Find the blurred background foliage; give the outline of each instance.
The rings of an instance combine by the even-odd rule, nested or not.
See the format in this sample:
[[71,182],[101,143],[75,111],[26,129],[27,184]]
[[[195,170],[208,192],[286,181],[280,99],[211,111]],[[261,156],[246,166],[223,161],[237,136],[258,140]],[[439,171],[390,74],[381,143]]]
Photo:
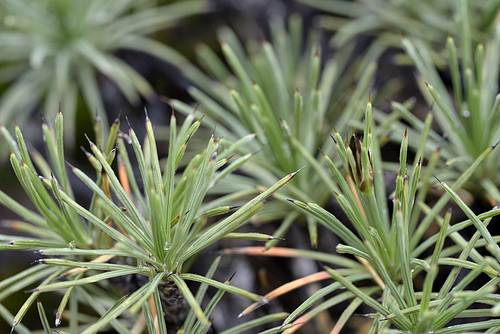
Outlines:
[[[103,122],[107,122],[103,84],[110,82],[131,105],[136,106],[153,98],[156,93],[150,82],[139,73],[136,65],[125,61],[116,53],[120,50],[131,50],[150,55],[158,55],[174,64],[178,64],[182,57],[166,44],[152,38],[154,34],[176,24],[181,19],[204,12],[206,4],[201,1],[181,1],[164,4],[149,0],[133,1],[70,1],[46,0],[37,2],[5,0],[0,3],[0,46],[2,50],[0,57],[0,81],[2,92],[0,103],[0,122],[9,126],[15,116],[21,123],[29,116],[38,113],[54,118],[59,105],[63,106],[70,128],[66,140],[71,143],[77,120],[77,112],[83,110],[92,116],[99,115]],[[92,118],[88,116],[80,118],[87,121]]]
[[[466,7],[461,7],[460,1],[443,1],[437,2],[426,0],[415,3],[405,0],[372,0],[368,1],[318,0],[297,0],[299,2],[326,12],[317,16],[317,23],[320,27],[337,32],[329,42],[336,47],[341,47],[346,43],[361,36],[370,39],[372,43],[379,43],[388,48],[401,48],[401,36],[410,36],[422,40],[429,48],[434,61],[440,65],[444,65],[444,60],[438,52],[447,35],[471,38],[478,43],[494,31],[500,4],[495,0],[489,0],[478,2],[466,1]],[[469,33],[464,37],[461,22],[464,17],[462,10],[466,10],[472,15],[468,16]]]

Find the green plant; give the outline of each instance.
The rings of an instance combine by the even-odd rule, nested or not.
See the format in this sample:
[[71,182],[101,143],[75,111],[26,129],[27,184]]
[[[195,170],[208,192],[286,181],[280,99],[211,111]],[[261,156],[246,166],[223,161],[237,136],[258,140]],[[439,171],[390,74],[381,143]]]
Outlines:
[[[500,66],[496,53],[500,45],[500,32],[498,23],[494,26],[491,34],[484,38],[483,42],[476,45],[475,51],[471,29],[468,25],[468,9],[465,1],[461,1],[461,12],[466,16],[462,20],[461,34],[459,34],[460,47],[457,49],[453,38],[449,35],[446,41],[446,47],[449,73],[451,74],[451,92],[430,59],[427,47],[418,39],[403,38],[402,44],[418,71],[416,77],[422,92],[428,104],[433,106],[433,117],[439,126],[439,130],[446,134],[446,140],[442,140],[441,135],[435,131],[431,132],[429,144],[434,145],[438,142],[442,143],[441,156],[445,163],[439,165],[444,167],[437,172],[443,180],[456,180],[481,153],[500,139],[500,96],[498,92],[498,83]],[[487,199],[492,205],[500,201],[500,193],[498,189],[500,183],[497,165],[500,158],[499,151],[494,151],[485,163],[476,169],[470,180],[463,186],[477,198]],[[417,131],[423,129],[423,122],[413,115],[404,107],[397,103],[393,103],[393,110]],[[427,150],[427,156],[432,152]]]
[[[355,17],[340,28],[334,38],[338,46],[360,34],[374,34],[381,41],[392,47],[402,47],[408,62],[415,66],[417,83],[428,104],[434,107],[431,115],[427,116],[437,122],[440,131],[431,130],[428,144],[423,152],[430,159],[438,142],[442,148],[439,152],[442,160],[437,162],[439,167],[445,166],[438,173],[444,181],[456,180],[485,149],[500,140],[500,132],[497,125],[500,112],[500,104],[498,100],[498,76],[499,66],[495,53],[500,43],[497,18],[500,5],[499,1],[471,2],[465,0],[434,3],[421,2],[416,6],[409,1],[391,2],[371,0],[364,6],[354,2],[333,1],[321,3],[311,0],[302,1],[330,12]],[[496,151],[484,164],[477,169],[471,179],[463,187],[476,198],[483,198],[493,205],[500,200],[500,195],[496,164],[499,157]],[[393,118],[402,118],[404,124],[410,124],[409,134],[415,135],[425,127],[424,123],[431,120],[422,120],[410,112],[412,105],[392,102]],[[399,122],[387,122],[388,133],[392,133],[403,125]],[[452,93],[446,80],[449,74],[440,72],[443,68],[450,74]],[[446,38],[446,52],[439,51]],[[384,119],[383,113],[376,111],[377,119]],[[452,36],[458,36],[459,49],[455,44]],[[413,150],[417,145],[410,143]],[[393,135],[392,140],[400,140]],[[441,137],[444,132],[446,140]]]
[[336,47],[342,47],[348,42],[361,36],[368,36],[374,39],[374,43],[384,47],[401,48],[400,35],[421,39],[429,50],[432,60],[439,65],[443,65],[442,58],[439,53],[435,51],[443,41],[447,34],[458,35],[462,27],[461,23],[466,13],[472,28],[469,32],[476,44],[495,29],[495,21],[500,8],[500,4],[497,0],[481,1],[463,1],[465,7],[459,5],[459,1],[445,1],[435,2],[431,0],[419,1],[417,4],[409,0],[386,1],[382,0],[354,1],[332,0],[297,0],[299,2],[326,12],[329,15],[321,14],[319,20],[320,27],[336,31],[330,42]]
[[[268,189],[256,189],[244,195],[254,197],[236,209],[226,204],[241,198],[238,194],[211,201],[206,197],[224,174],[220,169],[227,164],[231,149],[224,148],[212,135],[205,149],[184,164],[183,157],[189,140],[200,126],[200,121],[194,121],[194,114],[188,115],[180,128],[176,124],[176,118],[172,114],[167,159],[160,160],[151,120],[146,116],[147,136],[142,145],[131,127],[127,134],[120,132],[118,119],[111,126],[108,137],[99,135],[95,144],[89,140],[90,152],[85,153],[96,173],[96,180],[69,164],[70,170],[93,194],[88,209],[76,198],[66,170],[63,139],[63,115],[59,112],[56,117],[55,129],[43,123],[43,131],[48,157],[48,162],[36,151],[29,153],[20,129],[16,125],[15,140],[3,126],[1,131],[11,150],[10,160],[15,173],[35,209],[30,210],[0,191],[0,203],[19,215],[23,220],[10,223],[14,231],[26,233],[25,237],[13,235],[1,235],[1,250],[38,250],[43,257],[36,265],[0,282],[0,302],[14,292],[36,284],[22,308],[13,317],[6,307],[0,304],[0,315],[20,333],[31,333],[20,322],[30,306],[48,292],[58,292],[52,297],[61,299],[55,322],[57,327],[65,317],[70,323],[59,332],[94,333],[109,327],[120,333],[140,332],[146,327],[150,333],[176,332],[183,325],[179,333],[207,333],[211,313],[224,292],[232,292],[255,301],[262,301],[262,296],[210,279],[217,268],[217,259],[205,276],[188,273],[189,267],[200,251],[222,238],[236,238],[268,241],[269,236],[253,233],[233,233],[264,205],[263,201],[288,183],[296,173],[291,173]],[[219,290],[204,310],[199,306],[209,285]],[[142,181],[137,180],[128,153],[130,146],[133,150]],[[44,332],[51,331],[42,303],[38,302]],[[253,326],[284,317],[283,313],[256,320]],[[202,283],[195,297],[185,282],[194,281]],[[118,288],[128,278],[136,284],[122,292]],[[102,134],[101,124],[97,124],[96,133]],[[116,171],[112,166],[117,161]]]
[[[299,257],[307,257],[323,262],[323,271],[298,281],[292,288],[331,277],[334,282],[317,291],[287,317],[283,325],[295,324],[282,332],[291,334],[319,313],[344,301],[351,300],[349,307],[345,308],[331,333],[338,333],[360,305],[365,304],[373,310],[365,316],[373,319],[369,333],[462,333],[483,330],[495,334],[500,328],[500,321],[496,318],[500,295],[495,292],[500,280],[500,248],[497,244],[500,237],[489,232],[487,227],[492,218],[500,214],[499,206],[477,216],[455,193],[492,152],[494,147],[487,148],[451,186],[440,181],[445,193],[433,207],[415,199],[426,193],[433,179],[432,173],[438,172],[430,161],[422,167],[422,154],[416,156],[412,168],[408,168],[408,139],[406,131],[401,144],[399,170],[392,199],[392,212],[387,209],[385,186],[382,171],[380,138],[386,134],[372,126],[372,106],[368,102],[363,137],[354,134],[346,141],[337,131],[333,137],[342,168],[337,167],[327,155],[324,156],[340,189],[335,197],[349,221],[341,221],[335,215],[316,204],[290,198],[289,203],[311,215],[340,238],[342,243],[336,247],[338,255],[300,250],[275,248],[268,251],[262,248],[227,249],[225,253]],[[467,216],[467,220],[450,225],[451,209],[443,215],[439,214],[451,198]],[[425,220],[435,221],[439,226],[439,231],[425,239],[416,231]],[[421,153],[427,141],[430,125],[428,121],[418,142]],[[463,234],[464,228],[473,225],[477,231],[468,241]],[[268,300],[291,290],[283,287],[264,297]],[[491,256],[481,255],[477,249],[485,247]],[[260,303],[256,303],[244,312],[252,311]],[[437,277],[444,278],[439,287]],[[445,327],[452,319],[454,326]],[[469,322],[460,318],[473,318]],[[445,270],[446,266],[451,266],[452,270]]]
[[[352,18],[339,28],[333,39],[337,47],[361,34],[373,34],[378,39],[373,43],[402,48],[405,52],[406,62],[415,67],[417,83],[428,104],[434,107],[432,118],[438,123],[440,133],[431,129],[430,142],[424,150],[426,157],[430,157],[437,143],[441,144],[440,154],[444,162],[437,162],[441,165],[447,166],[438,173],[444,181],[455,180],[488,147],[500,140],[500,132],[497,125],[500,112],[500,105],[497,100],[499,65],[494,52],[500,47],[497,17],[500,7],[499,1],[470,2],[465,0],[457,1],[443,1],[438,4],[424,1],[416,5],[409,1],[368,1],[365,6],[356,2],[303,0],[303,2],[333,13],[347,15]],[[463,186],[476,197],[487,199],[493,205],[500,200],[499,184],[495,164],[499,157],[496,151],[475,173],[471,180]],[[405,124],[410,124],[409,134],[416,134],[423,129],[425,121],[410,112],[412,105],[392,102],[393,118],[402,118]],[[403,126],[399,122],[387,122],[388,134]],[[377,119],[384,119],[383,113],[375,111]],[[441,51],[441,45],[446,39],[446,52]],[[455,46],[452,36],[457,36],[459,48]],[[450,74],[452,93],[447,82],[448,73]],[[446,133],[446,140],[442,140],[442,133]],[[410,143],[413,150],[417,145]],[[330,20],[325,15],[324,22]],[[400,140],[393,135],[392,140]]]
[[[134,69],[113,53],[120,49],[133,50],[160,57],[172,63],[184,62],[182,58],[175,50],[147,36],[170,26],[180,19],[203,12],[205,4],[201,1],[180,1],[173,4],[157,6],[155,1],[148,0],[136,1],[70,1],[48,0],[34,2],[21,0],[7,0],[0,3],[0,46],[3,50],[0,56],[0,83],[3,87],[0,102],[0,122],[9,126],[15,114],[20,123],[38,106],[50,118],[54,117],[58,105],[62,104],[66,115],[68,129],[74,129],[77,107],[80,99],[85,100],[86,110],[99,115],[104,122],[107,118],[103,114],[105,110],[99,90],[98,73],[106,77],[116,85],[130,103],[137,103],[140,97],[148,98],[155,92],[152,86]],[[68,136],[67,141],[73,140]]]
[[[331,192],[339,189],[319,165],[311,162],[323,160],[317,150],[318,146],[331,147],[330,141],[325,139],[332,123],[339,129],[343,129],[362,116],[361,97],[368,94],[375,69],[372,59],[377,55],[369,53],[363,58],[352,59],[352,45],[337,51],[333,57],[323,55],[320,48],[319,33],[313,30],[303,39],[303,23],[300,17],[292,15],[287,23],[277,18],[271,22],[270,32],[271,40],[260,43],[250,40],[245,48],[232,30],[225,28],[219,32],[221,48],[227,67],[214,51],[202,44],[197,48],[200,65],[208,75],[190,70],[185,73],[194,85],[188,90],[200,104],[199,109],[201,114],[206,113],[206,124],[216,127],[226,141],[236,143],[240,138],[257,139],[240,146],[241,162],[251,159],[240,169],[246,174],[230,176],[221,191],[242,191],[255,182],[261,183],[276,182],[280,175],[302,167],[308,166],[286,190],[288,197],[300,197],[323,204],[330,198]],[[298,212],[289,210],[278,203],[271,203],[258,215],[261,221],[283,221],[275,236],[283,236],[298,216]],[[316,219],[311,217],[301,219],[307,219],[312,245],[317,245]],[[188,113],[191,107],[177,100],[170,100],[177,110]],[[268,242],[268,248],[275,244],[276,240]]]

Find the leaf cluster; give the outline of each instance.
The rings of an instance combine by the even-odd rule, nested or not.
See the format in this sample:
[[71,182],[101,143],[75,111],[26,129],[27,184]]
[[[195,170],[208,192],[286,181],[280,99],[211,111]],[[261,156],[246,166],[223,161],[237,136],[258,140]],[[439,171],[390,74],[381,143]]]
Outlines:
[[[241,248],[227,249],[226,254],[239,254],[312,258],[324,263],[323,271],[297,280],[293,286],[281,287],[264,296],[274,297],[294,290],[301,286],[329,278],[334,280],[309,297],[284,320],[283,326],[294,324],[285,333],[293,333],[324,310],[337,306],[347,300],[351,301],[331,331],[338,333],[362,303],[374,310],[365,316],[373,319],[368,333],[444,333],[483,330],[494,333],[499,329],[495,311],[498,304],[498,294],[494,293],[499,282],[500,250],[497,244],[498,240],[487,228],[492,218],[500,214],[498,206],[477,216],[463,201],[456,192],[494,150],[488,147],[452,185],[440,182],[445,193],[432,207],[419,200],[428,190],[435,170],[430,162],[422,169],[421,157],[416,157],[412,168],[408,168],[408,135],[404,133],[400,151],[400,169],[395,181],[391,210],[387,209],[385,183],[382,177],[382,164],[379,141],[385,134],[372,127],[372,106],[367,104],[363,138],[358,138],[354,133],[348,142],[337,131],[334,136],[337,152],[342,162],[338,168],[326,154],[325,159],[340,189],[335,197],[348,221],[340,220],[337,214],[331,213],[317,204],[291,198],[288,203],[317,219],[322,225],[336,234],[342,242],[335,248],[339,255],[317,252],[308,253],[288,248]],[[451,198],[469,219],[450,225],[451,211],[441,214]],[[424,233],[432,222],[439,224],[439,231],[425,238]],[[429,136],[430,121],[418,142],[423,148]],[[464,236],[464,229],[472,225],[477,230],[470,240]],[[479,289],[468,287],[482,275],[486,277],[486,283],[481,283]],[[444,283],[435,291],[438,272],[445,276]],[[477,250],[485,246],[490,256],[484,255]],[[459,319],[481,317],[470,323]],[[443,272],[443,266],[451,266],[451,270]],[[457,325],[445,327],[453,319]],[[359,284],[369,278],[372,284]],[[352,260],[341,255],[352,255]],[[245,311],[251,312],[258,304]]]
[[[333,122],[341,131],[352,122],[362,117],[362,97],[367,95],[372,84],[371,79],[376,69],[373,60],[377,53],[370,53],[363,57],[352,59],[354,45],[350,45],[336,53],[334,57],[322,53],[319,33],[313,29],[304,36],[303,20],[295,14],[286,22],[277,18],[270,23],[270,40],[261,42],[249,41],[246,45],[242,44],[232,30],[225,28],[219,31],[220,46],[223,58],[219,59],[214,50],[202,44],[197,48],[201,71],[185,74],[193,83],[188,92],[200,103],[199,113],[207,113],[206,124],[217,126],[226,141],[234,142],[255,136],[256,140],[240,146],[239,153],[243,155],[252,154],[253,158],[241,167],[248,177],[228,178],[232,183],[223,189],[242,190],[249,184],[275,182],[283,175],[307,165],[306,169],[297,176],[295,183],[284,190],[287,196],[299,197],[322,204],[326,203],[332,191],[338,191],[337,186],[325,172],[324,165],[314,163],[323,160],[317,147],[332,147],[328,134]],[[260,221],[284,221],[274,236],[283,236],[294,220],[307,220],[312,246],[317,246],[317,223],[314,218],[299,217],[296,211],[291,212],[280,205],[270,205],[259,214]],[[177,110],[186,113],[191,108],[179,100],[169,99]],[[275,246],[275,241],[269,241],[267,247]]]
[[[205,276],[185,273],[182,268],[200,252],[221,238],[269,240],[270,236],[253,233],[231,233],[242,225],[264,205],[264,200],[289,182],[296,173],[291,173],[269,188],[241,195],[254,196],[239,208],[207,201],[210,189],[217,181],[220,170],[230,159],[219,157],[228,153],[212,135],[208,141],[206,148],[182,166],[183,171],[177,174],[189,140],[201,125],[191,113],[178,128],[175,116],[171,116],[168,155],[165,161],[160,160],[151,120],[146,116],[146,137],[142,145],[131,127],[126,135],[119,130],[120,124],[118,119],[111,125],[108,138],[99,136],[96,144],[89,140],[89,149],[85,153],[96,174],[95,180],[80,169],[68,164],[70,171],[87,187],[91,189],[93,196],[89,206],[85,208],[75,196],[65,164],[63,138],[63,115],[59,112],[56,118],[55,129],[43,123],[44,136],[49,162],[36,152],[29,153],[21,131],[17,125],[14,139],[4,127],[2,132],[7,142],[12,143],[10,159],[17,178],[36,210],[31,210],[15,201],[4,192],[0,192],[0,203],[17,213],[24,220],[13,224],[15,230],[27,233],[28,238],[2,234],[1,239],[7,242],[0,245],[3,250],[33,249],[44,256],[35,267],[28,269],[1,283],[3,298],[37,280],[44,279],[32,292],[13,320],[13,327],[28,331],[22,327],[17,327],[31,304],[44,292],[57,291],[63,294],[56,319],[56,326],[60,325],[63,312],[69,302],[71,332],[94,333],[109,325],[120,333],[128,333],[127,324],[141,321],[136,315],[141,312],[149,317],[143,326],[166,332],[165,318],[154,314],[163,314],[162,293],[165,289],[177,289],[189,313],[183,330],[192,333],[205,333],[209,328],[208,318],[224,292],[230,291],[255,301],[262,301],[262,296],[211,279],[218,260]],[[106,280],[131,276],[143,276],[143,284],[129,295],[118,299],[119,291],[106,291]],[[80,321],[78,315],[78,303],[87,303],[100,317]],[[200,305],[208,285],[220,290],[204,311]],[[194,297],[185,280],[201,282],[203,286]],[[128,147],[132,148],[140,176],[136,178]],[[4,308],[2,314],[7,320],[11,316]],[[42,321],[46,324],[46,317],[42,311]],[[115,320],[121,315],[125,321]],[[216,218],[225,213],[226,218]]]
[[140,97],[149,98],[154,94],[153,88],[142,75],[114,54],[117,50],[126,49],[157,56],[173,63],[183,62],[183,58],[170,47],[151,38],[150,34],[171,26],[181,19],[204,11],[203,1],[182,1],[178,3],[158,6],[155,1],[146,0],[136,1],[71,1],[45,0],[34,3],[30,1],[5,0],[0,5],[0,44],[3,50],[0,56],[0,84],[4,87],[0,102],[0,123],[11,125],[14,114],[20,122],[27,118],[35,108],[40,107],[49,119],[54,118],[59,104],[64,106],[68,129],[75,129],[77,108],[80,100],[84,100],[86,108],[91,114],[96,113],[105,121],[103,103],[97,73],[105,77],[115,84],[129,102],[137,103]]

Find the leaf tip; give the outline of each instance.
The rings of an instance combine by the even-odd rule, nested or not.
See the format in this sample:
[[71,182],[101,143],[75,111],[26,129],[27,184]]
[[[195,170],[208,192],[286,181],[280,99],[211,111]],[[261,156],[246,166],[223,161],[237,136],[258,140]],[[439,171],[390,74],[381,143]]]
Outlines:
[[130,122],[127,116],[125,118],[127,122],[129,128],[129,132],[133,132],[133,130],[131,126]]
[[493,151],[500,142],[500,140],[498,141],[493,145],[492,144],[491,148]]
[[444,185],[444,181],[443,183],[437,176],[433,174],[433,177],[442,185]]
[[302,167],[296,171],[292,173],[289,174],[290,178],[292,178],[298,173],[306,167],[307,166],[304,166]]
[[229,279],[226,280],[226,284],[229,284],[232,280],[236,274],[236,270],[229,278]]
[[324,157],[326,157],[326,155],[319,146],[318,148],[317,146],[317,148]]
[[[171,119],[175,118],[175,109],[173,105],[171,107]],[[193,115],[194,113],[197,109],[199,105],[200,104],[197,104],[194,109],[193,112],[192,112],[188,115]]]
[[12,327],[10,333],[11,334],[15,331],[14,330],[18,323],[17,321],[14,321],[12,325]]
[[69,163],[69,162],[65,160],[65,164],[73,171],[77,170],[76,169],[76,167],[75,167]]
[[206,114],[203,114],[199,120],[196,122],[200,123],[201,123],[201,122],[203,119],[208,113],[204,113]]
[[85,137],[89,143],[90,147],[94,147],[95,145],[90,139],[87,134],[84,134]]

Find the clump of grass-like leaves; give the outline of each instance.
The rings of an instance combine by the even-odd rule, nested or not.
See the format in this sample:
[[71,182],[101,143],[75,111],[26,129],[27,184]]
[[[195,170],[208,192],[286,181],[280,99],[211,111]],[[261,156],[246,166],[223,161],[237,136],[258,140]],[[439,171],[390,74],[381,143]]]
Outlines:
[[496,0],[476,2],[472,1],[443,1],[437,2],[430,0],[420,1],[416,3],[410,0],[394,1],[377,0],[359,1],[329,0],[297,0],[302,3],[328,13],[319,15],[318,25],[325,29],[336,31],[331,40],[332,45],[340,47],[361,36],[374,39],[372,47],[393,48],[401,48],[400,35],[420,39],[429,50],[432,60],[439,65],[444,65],[441,55],[435,51],[447,34],[457,35],[461,31],[463,21],[467,20],[473,28],[469,32],[476,44],[495,29],[495,22],[500,6]]
[[[119,120],[115,121],[109,131],[109,137],[98,136],[97,144],[90,141],[86,154],[96,173],[95,179],[70,164],[65,165],[63,134],[63,115],[59,112],[56,117],[55,128],[42,124],[48,160],[35,151],[29,152],[20,129],[16,126],[14,139],[4,127],[2,133],[11,149],[10,161],[20,184],[31,201],[35,210],[28,209],[0,191],[0,203],[19,215],[22,221],[5,222],[17,232],[23,232],[28,236],[2,235],[2,250],[38,250],[43,257],[35,265],[0,282],[0,302],[16,291],[23,290],[36,283],[25,303],[14,316],[0,303],[0,315],[13,324],[13,330],[23,333],[31,333],[21,322],[29,307],[48,292],[59,292],[52,298],[61,298],[54,325],[59,326],[63,320],[69,320],[60,332],[83,333],[95,333],[105,328],[111,328],[119,333],[142,332],[146,326],[149,333],[181,332],[186,333],[207,333],[210,316],[224,292],[232,292],[255,301],[263,301],[262,296],[211,279],[219,260],[215,261],[205,276],[186,272],[197,254],[221,238],[236,238],[258,240],[270,240],[270,235],[233,233],[264,205],[263,201],[288,183],[296,173],[289,174],[268,189],[254,189],[253,198],[237,209],[230,206],[230,202],[238,200],[238,194],[216,201],[207,201],[207,195],[222,176],[220,168],[228,163],[228,150],[220,147],[220,141],[211,136],[205,148],[186,163],[181,163],[189,140],[200,126],[200,121],[194,121],[194,114],[188,115],[182,125],[177,126],[175,115],[171,117],[168,157],[162,162],[157,152],[157,144],[150,119],[146,116],[146,138],[142,145],[131,127],[126,135],[119,130]],[[72,173],[94,194],[87,208],[73,194],[73,187],[67,173]],[[218,291],[204,310],[200,305],[208,286],[214,286]],[[42,323],[46,333],[51,331],[42,303],[38,302]],[[195,296],[186,284],[188,280],[202,283]],[[258,320],[249,327],[284,317],[283,313]],[[127,281],[137,282],[125,292],[116,287]],[[141,177],[134,177],[136,163]],[[130,147],[136,162],[132,162],[129,157]],[[96,127],[98,134],[103,133],[99,122]],[[78,305],[86,305],[93,313]],[[226,218],[217,218],[221,214],[226,214]],[[183,171],[176,173],[180,165]]]
[[[148,0],[142,1],[69,1],[47,0],[34,2],[22,0],[8,0],[0,2],[0,45],[3,51],[0,56],[0,84],[4,86],[0,102],[0,122],[6,125],[10,125],[15,114],[18,121],[23,121],[37,106],[46,112],[48,117],[53,118],[59,104],[64,106],[68,129],[74,129],[78,101],[83,100],[90,112],[96,111],[105,122],[103,103],[96,73],[102,74],[116,85],[130,103],[137,103],[140,97],[149,98],[154,92],[153,87],[134,69],[113,53],[121,48],[157,56],[173,63],[178,63],[182,58],[171,48],[149,37],[150,34],[173,25],[176,21],[190,15],[201,13],[204,9],[204,3],[200,1],[182,1],[172,4],[158,6],[157,2]],[[67,135],[67,141],[73,139]]]
[[[229,254],[245,254],[312,258],[322,262],[324,270],[285,285],[265,296],[269,300],[305,284],[330,278],[334,281],[312,295],[285,319],[283,325],[295,325],[281,332],[289,334],[294,332],[321,312],[341,303],[350,300],[331,332],[338,333],[360,305],[365,303],[372,311],[365,315],[373,320],[368,333],[462,333],[481,330],[495,334],[500,328],[500,321],[496,318],[500,304],[496,288],[500,280],[500,249],[497,244],[500,237],[490,233],[487,227],[492,218],[500,213],[498,206],[477,216],[455,192],[473,173],[493,150],[487,148],[452,185],[440,182],[446,193],[432,208],[416,198],[426,193],[434,178],[431,173],[436,172],[431,162],[422,161],[422,155],[416,155],[412,168],[408,167],[408,136],[404,134],[400,151],[400,171],[397,176],[395,190],[392,196],[392,211],[388,210],[386,202],[387,198],[381,163],[379,138],[385,134],[372,127],[370,102],[367,106],[363,138],[353,133],[349,140],[344,140],[338,132],[333,136],[341,162],[341,169],[325,155],[326,160],[340,189],[335,195],[349,222],[341,221],[337,216],[316,204],[290,198],[289,203],[312,216],[338,236],[341,242],[336,249],[340,255],[281,248],[274,248],[267,251],[262,248],[240,248],[225,250]],[[441,211],[451,198],[469,219],[450,225],[451,209],[442,216]],[[425,239],[420,232],[421,224],[427,230],[429,220],[438,224],[439,231]],[[419,146],[424,148],[431,123],[427,123],[419,141]],[[463,234],[464,228],[472,225],[477,230],[469,240]],[[477,249],[485,247],[490,256],[482,255]],[[256,303],[243,313],[249,312],[260,304]],[[452,320],[454,326],[446,327]]]
[[[449,35],[446,41],[446,48],[449,72],[451,76],[452,93],[448,88],[429,57],[428,49],[420,40],[403,38],[402,44],[418,70],[417,78],[423,93],[430,105],[434,105],[433,116],[442,132],[446,134],[446,141],[442,140],[440,135],[432,131],[430,137],[432,143],[442,142],[441,156],[446,162],[445,168],[439,170],[439,175],[445,180],[455,180],[486,149],[500,140],[500,96],[498,92],[498,83],[500,66],[496,52],[500,46],[500,25],[495,25],[490,34],[474,48],[474,42],[468,24],[466,3],[461,2],[466,19],[462,20],[463,26],[459,35],[459,49],[455,44],[454,39]],[[487,199],[493,204],[500,201],[498,163],[500,156],[497,150],[481,166],[476,169],[470,181],[463,186],[477,198]],[[424,124],[398,103],[393,103],[393,110],[399,114],[419,132]]]
[[[287,23],[277,18],[270,25],[270,41],[259,42],[249,41],[245,47],[233,32],[227,28],[220,30],[219,37],[224,60],[219,59],[213,50],[201,44],[198,49],[199,63],[208,76],[200,72],[185,74],[194,82],[189,92],[200,104],[200,112],[207,112],[207,125],[215,124],[225,140],[236,142],[241,138],[258,138],[239,147],[239,151],[243,156],[241,161],[251,159],[242,168],[247,177],[239,175],[228,178],[231,183],[224,189],[243,190],[249,184],[275,182],[282,173],[286,174],[306,165],[310,166],[297,176],[294,186],[287,187],[288,197],[299,197],[324,204],[337,186],[314,161],[323,161],[316,147],[331,147],[331,143],[327,140],[328,126],[334,119],[341,130],[350,122],[362,118],[362,106],[359,102],[362,96],[367,94],[375,68],[369,57],[352,60],[352,45],[337,51],[334,56],[326,58],[322,55],[319,43],[319,34],[313,29],[304,40],[302,19],[292,15]],[[296,211],[291,212],[279,204],[267,206],[258,216],[264,221],[279,220],[283,222],[276,235],[282,236],[298,216]],[[308,217],[308,224],[312,244],[317,245],[316,218]],[[191,108],[179,101],[171,101],[177,110],[188,112]]]
[[[320,8],[328,12],[349,16],[343,24],[338,24],[338,18],[323,16],[321,21],[325,27],[336,21],[336,33],[332,40],[334,45],[339,46],[359,35],[373,35],[377,40],[376,44],[382,43],[389,47],[402,47],[409,62],[415,66],[418,83],[429,105],[434,105],[433,114],[423,121],[408,111],[408,107],[396,102],[392,103],[393,110],[407,123],[413,125],[409,133],[422,131],[425,122],[434,120],[438,122],[440,130],[446,134],[447,141],[442,140],[441,135],[431,130],[429,144],[425,150],[425,156],[430,157],[437,142],[441,143],[442,148],[439,153],[446,163],[446,168],[442,169],[439,174],[444,180],[455,180],[487,147],[496,143],[500,138],[498,123],[500,112],[500,104],[498,100],[498,80],[499,66],[495,51],[499,46],[499,36],[497,18],[500,7],[497,1],[473,2],[464,0],[458,1],[443,1],[438,4],[424,1],[416,5],[410,1],[391,2],[372,0],[363,5],[358,2],[301,0],[309,5]],[[495,152],[483,165],[476,170],[471,180],[463,186],[476,197],[486,198],[493,204],[500,201],[499,184],[495,165],[499,158]],[[446,65],[451,77],[452,94],[440,71]],[[439,52],[440,46],[446,38],[446,52]],[[401,123],[392,123],[392,129],[401,128]],[[458,38],[459,47],[457,48],[452,35]]]

